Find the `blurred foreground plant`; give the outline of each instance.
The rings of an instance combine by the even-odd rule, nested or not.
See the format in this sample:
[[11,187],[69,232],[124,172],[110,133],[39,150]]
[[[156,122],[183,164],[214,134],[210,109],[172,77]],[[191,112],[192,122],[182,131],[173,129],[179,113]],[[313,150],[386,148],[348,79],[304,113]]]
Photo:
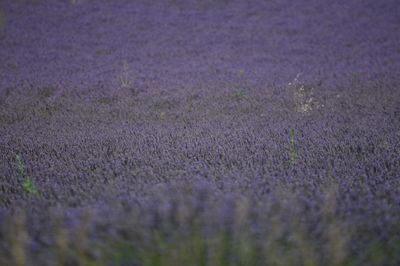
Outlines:
[[[9,217],[7,226],[3,229],[8,235],[7,242],[0,242],[0,265],[72,265],[122,265],[165,266],[172,265],[225,266],[300,265],[310,266],[323,265],[370,265],[363,263],[369,260],[375,263],[371,265],[399,265],[394,263],[399,259],[395,243],[382,246],[377,243],[362,249],[355,253],[351,250],[352,240],[365,232],[356,232],[351,225],[339,214],[338,201],[340,195],[338,184],[328,184],[321,194],[320,210],[317,225],[312,225],[301,202],[301,194],[290,194],[291,189],[284,188],[275,192],[276,202],[265,209],[254,209],[254,199],[238,196],[229,204],[229,208],[223,203],[216,208],[208,210],[210,215],[192,217],[198,219],[198,223],[176,223],[180,214],[176,211],[181,203],[169,212],[158,213],[158,209],[146,208],[144,213],[132,214],[129,210],[118,217],[112,216],[105,220],[90,209],[74,210],[72,217],[70,211],[53,212],[46,220],[52,221],[53,230],[36,234],[25,222],[33,218],[22,212],[16,212]],[[156,225],[148,226],[148,218],[153,216],[152,212],[157,212]],[[37,243],[34,253],[29,243]],[[1,251],[1,246],[6,247],[7,253]],[[38,242],[38,239],[47,239],[46,242]]]
[[27,260],[30,258],[27,258],[27,254],[26,250],[29,237],[26,226],[26,216],[24,211],[17,209],[13,217],[8,217],[10,218],[9,223],[9,230],[8,235],[10,243],[11,260],[7,261],[12,265],[21,266],[27,265]]
[[4,27],[5,23],[5,16],[2,10],[0,10],[0,30]]

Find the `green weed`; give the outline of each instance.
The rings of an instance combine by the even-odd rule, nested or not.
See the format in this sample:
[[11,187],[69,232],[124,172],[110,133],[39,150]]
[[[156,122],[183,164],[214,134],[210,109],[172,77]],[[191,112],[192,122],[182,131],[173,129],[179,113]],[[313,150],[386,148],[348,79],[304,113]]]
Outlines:
[[292,165],[296,164],[298,157],[298,155],[295,142],[295,130],[293,129],[291,129],[290,134],[290,143],[289,160],[289,164]]
[[22,184],[22,186],[25,192],[29,194],[36,195],[38,194],[38,191],[32,179],[26,176],[25,167],[24,163],[20,155],[17,154],[16,157],[18,168],[20,178],[24,180]]

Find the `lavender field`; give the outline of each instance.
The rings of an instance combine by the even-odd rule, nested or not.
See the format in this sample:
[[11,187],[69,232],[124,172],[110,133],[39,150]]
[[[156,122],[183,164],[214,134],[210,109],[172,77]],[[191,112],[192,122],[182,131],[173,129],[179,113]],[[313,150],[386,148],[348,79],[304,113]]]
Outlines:
[[372,265],[400,265],[400,2],[396,0],[334,0],[253,0],[1,0],[0,5],[0,265],[116,265],[145,266]]

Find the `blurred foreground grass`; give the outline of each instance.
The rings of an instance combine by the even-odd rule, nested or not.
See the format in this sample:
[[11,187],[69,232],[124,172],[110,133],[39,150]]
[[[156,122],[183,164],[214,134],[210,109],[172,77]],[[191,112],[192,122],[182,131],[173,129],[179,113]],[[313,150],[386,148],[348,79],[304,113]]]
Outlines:
[[[118,210],[119,215],[109,215],[107,223],[105,217],[96,213],[95,209],[80,209],[72,218],[59,208],[49,211],[47,219],[51,225],[39,234],[31,229],[32,225],[26,213],[19,209],[3,217],[1,227],[0,265],[132,265],[155,266],[196,265],[202,266],[303,265],[396,265],[400,258],[400,243],[391,240],[383,241],[378,234],[367,232],[347,222],[337,212],[335,187],[326,190],[321,205],[320,215],[316,224],[310,223],[307,216],[301,208],[297,197],[282,190],[278,203],[263,209],[264,213],[256,213],[254,207],[257,203],[247,197],[239,196],[223,202],[215,203],[213,209],[206,209],[202,212],[189,205],[188,195],[181,201],[173,199],[166,205],[157,203],[155,209],[148,207],[140,211],[134,208],[124,213]],[[356,239],[367,239],[363,246],[353,246]],[[203,203],[206,207],[213,202]]]

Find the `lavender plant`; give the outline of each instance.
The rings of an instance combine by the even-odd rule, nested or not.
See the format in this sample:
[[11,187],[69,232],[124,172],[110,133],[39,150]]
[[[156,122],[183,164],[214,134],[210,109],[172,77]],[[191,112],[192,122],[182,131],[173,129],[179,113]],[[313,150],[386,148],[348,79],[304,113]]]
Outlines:
[[400,265],[399,143],[400,113],[398,29],[396,25],[400,8],[396,1],[288,1],[248,1],[224,0],[216,5],[215,1],[182,0],[168,1],[95,1],[1,1],[1,7],[9,22],[0,35],[0,265],[231,265]]

